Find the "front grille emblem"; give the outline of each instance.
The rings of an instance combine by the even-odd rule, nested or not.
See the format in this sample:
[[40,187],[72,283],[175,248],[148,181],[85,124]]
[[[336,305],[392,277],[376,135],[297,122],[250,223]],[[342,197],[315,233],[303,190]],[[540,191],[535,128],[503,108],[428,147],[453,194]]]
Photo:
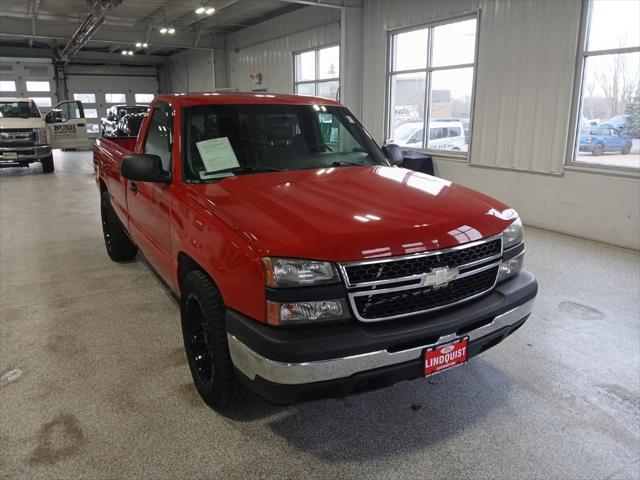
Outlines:
[[456,267],[452,268],[446,267],[439,267],[431,270],[431,272],[423,274],[423,277],[420,284],[421,287],[431,287],[435,289],[441,288],[447,286],[449,282],[455,279],[459,273],[459,269]]

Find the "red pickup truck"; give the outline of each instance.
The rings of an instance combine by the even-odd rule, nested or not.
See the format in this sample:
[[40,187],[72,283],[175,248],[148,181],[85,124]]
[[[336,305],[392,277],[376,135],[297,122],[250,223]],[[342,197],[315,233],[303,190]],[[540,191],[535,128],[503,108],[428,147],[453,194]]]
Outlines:
[[516,212],[499,201],[451,182],[395,166],[403,159],[397,145],[380,148],[348,109],[327,99],[300,96],[241,93],[165,94],[155,98],[136,138],[98,138],[94,151],[95,176],[100,189],[102,222],[107,253],[115,261],[133,260],[139,248],[155,271],[179,298],[185,349],[194,382],[206,404],[219,408],[235,402],[247,389],[275,403],[285,404],[320,396],[337,396],[435,374],[464,363],[470,358],[494,346],[521,326],[531,313],[538,286],[534,277],[522,268],[524,249],[522,224]]

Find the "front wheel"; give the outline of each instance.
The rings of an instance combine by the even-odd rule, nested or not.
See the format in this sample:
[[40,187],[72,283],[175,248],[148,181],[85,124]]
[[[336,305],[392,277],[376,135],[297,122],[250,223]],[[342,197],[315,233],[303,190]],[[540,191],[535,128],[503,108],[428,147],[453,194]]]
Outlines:
[[42,167],[44,173],[53,173],[54,171],[54,164],[53,157],[54,156],[50,155],[41,160]]
[[200,270],[194,270],[186,275],[182,285],[180,302],[181,320],[186,355],[195,386],[205,403],[213,408],[222,408],[232,405],[240,398],[244,390],[235,375],[229,351],[225,321],[225,306],[220,292],[210,278]]
[[629,142],[625,144],[621,151],[621,154],[626,155],[630,153],[632,146],[633,145]]
[[599,143],[594,146],[592,153],[595,156],[601,156],[604,151],[604,145],[600,143]]
[[116,214],[111,203],[109,194],[107,190],[102,190],[101,195],[101,216],[105,246],[110,259],[116,262],[131,260],[136,256],[138,250],[136,246],[127,235],[122,224]]

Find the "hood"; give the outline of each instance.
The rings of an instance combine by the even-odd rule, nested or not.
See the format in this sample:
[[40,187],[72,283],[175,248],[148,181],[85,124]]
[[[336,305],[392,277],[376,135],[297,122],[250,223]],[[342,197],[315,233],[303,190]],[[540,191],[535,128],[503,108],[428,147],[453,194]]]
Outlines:
[[43,128],[45,127],[45,121],[41,118],[14,118],[0,117],[0,129],[15,129],[22,128],[26,129]]
[[338,261],[346,261],[408,254],[454,246],[498,234],[513,221],[514,212],[503,204],[484,195],[442,179],[400,168],[373,166],[369,167],[346,167],[253,174],[226,178],[216,183],[192,185],[200,194],[196,196],[204,207],[238,232],[263,256],[267,255]]

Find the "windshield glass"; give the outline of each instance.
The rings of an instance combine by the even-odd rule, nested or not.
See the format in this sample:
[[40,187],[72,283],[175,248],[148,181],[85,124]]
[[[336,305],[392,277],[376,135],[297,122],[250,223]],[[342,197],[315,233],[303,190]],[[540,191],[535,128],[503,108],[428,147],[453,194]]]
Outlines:
[[360,125],[345,108],[333,106],[291,105],[211,105],[186,108],[185,148],[186,158],[184,173],[185,179],[195,181],[230,175],[279,170],[295,170],[336,166],[371,165],[389,165],[381,151]]
[[30,101],[26,101],[8,102],[4,101],[0,103],[0,117],[5,118],[40,118],[40,114],[34,102]]

